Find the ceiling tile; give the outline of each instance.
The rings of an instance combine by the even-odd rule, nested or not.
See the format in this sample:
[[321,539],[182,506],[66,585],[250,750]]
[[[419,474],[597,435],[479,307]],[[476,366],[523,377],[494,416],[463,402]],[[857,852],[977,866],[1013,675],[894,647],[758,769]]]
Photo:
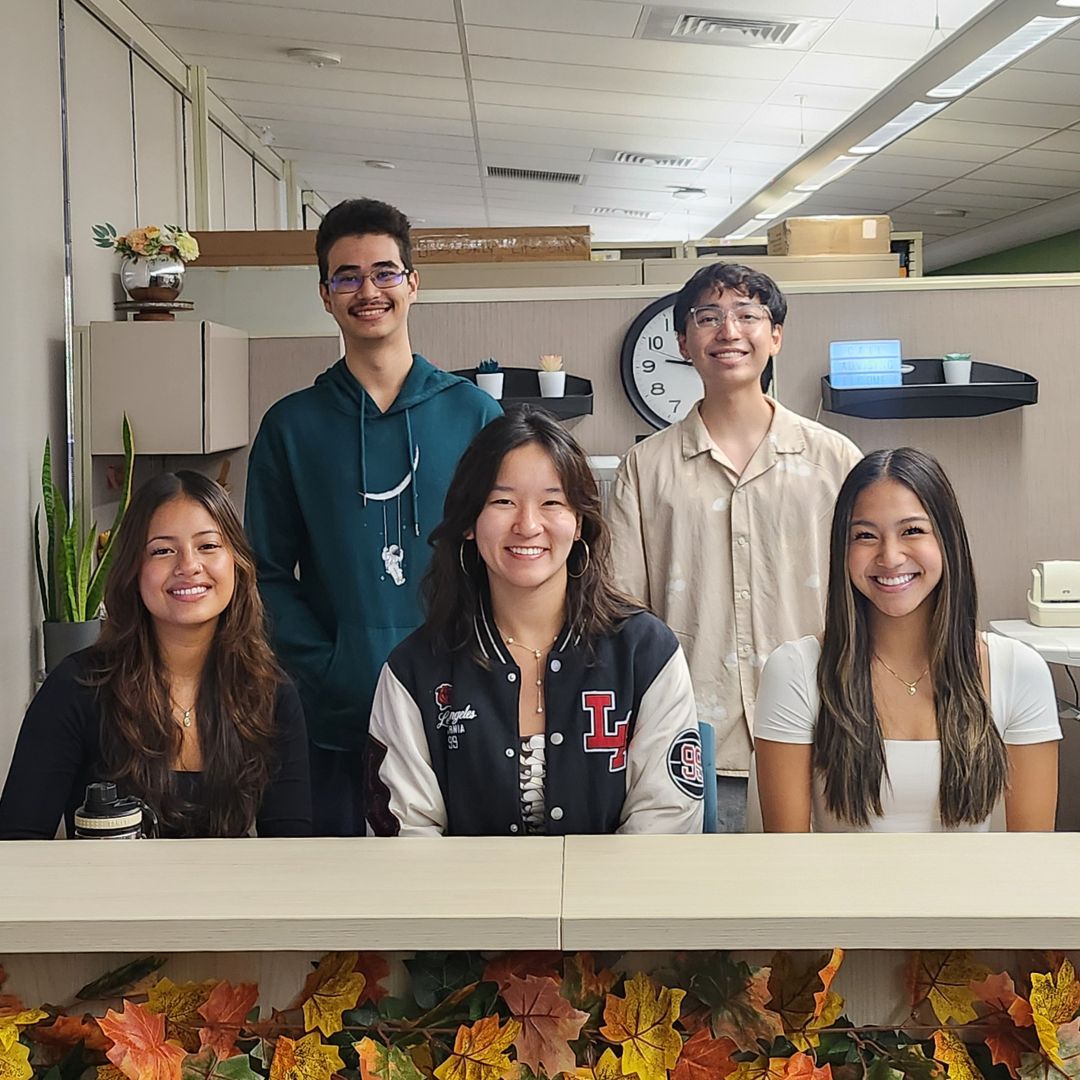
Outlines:
[[1050,171],[1060,171],[1080,173],[1080,153],[1074,153],[1043,149],[1041,143],[1038,148],[1028,148],[1017,151],[999,160],[1001,164],[1011,166],[1020,166]]
[[1053,129],[1016,125],[974,123],[934,117],[918,127],[918,138],[947,142],[968,143],[976,145],[1017,148],[1027,145],[1052,133]]
[[1042,203],[1044,199],[1032,197],[980,194],[957,190],[955,184],[949,184],[921,195],[917,201],[929,205],[954,206],[967,209],[976,209],[981,208],[1014,211],[1023,210]]
[[1067,130],[1058,132],[1033,145],[1033,149],[1055,150],[1076,153],[1080,153],[1080,130]]
[[293,103],[323,108],[329,111],[334,109],[367,112],[373,115],[404,115],[437,117],[469,121],[469,110],[467,102],[425,98],[402,97],[267,84],[261,84],[213,79],[208,81],[211,89],[226,101],[233,99],[286,104]]
[[[242,98],[230,99],[229,103],[241,116],[259,126],[263,123],[281,120],[309,125],[321,125],[329,131],[341,133],[330,137],[345,137],[350,130],[375,130],[385,136],[399,133],[402,138],[421,142],[428,136],[455,136],[473,141],[470,121],[399,114],[392,116],[386,113],[371,114],[340,108],[329,109],[320,104],[308,105],[254,101]],[[384,131],[387,125],[393,126],[391,132]]]
[[1022,184],[1026,183],[1058,186],[1073,190],[1080,188],[1080,165],[1074,170],[1054,170],[1024,167],[1001,164],[992,164],[981,168],[969,175],[971,179],[994,180]]
[[[363,0],[364,13],[368,15],[449,22],[455,22],[453,0]],[[326,13],[355,15],[357,5],[354,0],[252,0],[247,6],[258,6],[264,9],[288,9],[309,13]],[[126,5],[146,22],[165,21],[177,5],[173,0],[125,0]],[[213,0],[217,3],[238,3],[238,0]],[[191,6],[191,0],[185,0],[185,6]]]
[[616,37],[631,37],[636,29],[639,13],[638,6],[615,3],[607,0],[545,0],[541,5],[531,0],[464,0],[463,9],[466,25],[563,32],[569,27],[582,34]]
[[[998,159],[1011,151],[1007,148],[972,142],[948,142],[910,136],[903,140],[897,149],[903,151],[904,155],[975,164],[984,164]],[[925,129],[919,128],[919,134]]]
[[1076,74],[1080,69],[1080,40],[1072,40],[1059,37],[1046,42],[1019,60],[1015,65],[1016,69],[1069,74]]
[[883,88],[901,75],[908,65],[901,60],[817,53],[805,54],[791,75],[794,79],[809,83],[817,83],[829,86]]
[[937,116],[942,119],[1041,127],[1065,127],[1080,121],[1080,106],[1037,104],[982,97],[969,94],[950,105]]
[[[926,53],[929,34],[928,28],[917,25],[907,25],[881,21],[863,21],[847,17],[836,22],[818,41],[818,49],[827,53],[860,57],[890,58],[911,61],[918,59]],[[890,12],[900,5],[889,5]]]
[[1075,189],[1071,187],[1008,181],[997,181],[964,177],[948,186],[958,192],[970,191],[977,193],[1000,194],[1014,194],[1018,196],[1052,200],[1074,193]]
[[976,96],[1031,103],[1044,103],[1068,106],[1080,106],[1080,75],[1025,71],[1010,67],[971,92]]

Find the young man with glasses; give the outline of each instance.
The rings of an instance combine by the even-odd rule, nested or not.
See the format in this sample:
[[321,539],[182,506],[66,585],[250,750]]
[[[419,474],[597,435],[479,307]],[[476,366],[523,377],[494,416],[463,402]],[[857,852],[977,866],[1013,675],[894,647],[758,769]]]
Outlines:
[[619,586],[646,602],[677,633],[689,661],[699,717],[715,727],[719,831],[743,831],[753,714],[760,669],[772,649],[783,642],[822,632],[828,573],[829,530],[835,498],[845,476],[862,455],[847,437],[791,412],[764,394],[761,373],[780,350],[787,304],[780,290],[768,276],[736,264],[716,264],[700,269],[680,290],[673,311],[682,361],[692,363],[704,383],[704,397],[685,418],[633,447],[622,463],[615,482],[612,513],[613,561]]
[[256,553],[260,591],[269,614],[273,644],[284,667],[298,683],[308,727],[315,834],[356,835],[363,833],[363,751],[375,682],[390,651],[423,622],[418,589],[429,560],[428,534],[441,519],[443,501],[458,459],[475,434],[502,411],[495,401],[468,381],[439,369],[411,349],[407,318],[418,288],[407,218],[396,208],[369,198],[338,203],[322,220],[316,239],[321,301],[342,332],[346,354],[309,387],[280,400],[266,413],[250,453],[245,524]]

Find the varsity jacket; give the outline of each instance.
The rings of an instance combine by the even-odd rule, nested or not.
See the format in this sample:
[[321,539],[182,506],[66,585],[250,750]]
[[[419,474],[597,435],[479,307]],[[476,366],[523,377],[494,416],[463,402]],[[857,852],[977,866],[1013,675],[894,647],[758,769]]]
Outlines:
[[[595,642],[593,656],[572,628],[565,628],[548,654],[543,685],[546,714],[546,831],[549,835],[631,833],[690,833],[702,830],[704,781],[693,692],[685,658],[672,631],[651,613],[638,612],[625,619],[615,632]],[[452,652],[434,649],[423,627],[396,647],[381,671],[371,717],[367,761],[367,814],[369,831],[377,835],[503,835],[524,833],[519,786],[518,694],[531,690],[532,675],[525,680],[489,617],[482,612],[474,626],[478,645],[489,666],[485,668],[465,649]]]

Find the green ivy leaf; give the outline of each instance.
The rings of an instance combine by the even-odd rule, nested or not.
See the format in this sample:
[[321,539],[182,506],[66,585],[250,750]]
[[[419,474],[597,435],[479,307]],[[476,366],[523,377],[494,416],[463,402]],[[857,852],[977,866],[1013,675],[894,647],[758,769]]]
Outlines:
[[241,1054],[220,1060],[212,1048],[206,1048],[197,1055],[188,1055],[181,1064],[181,1080],[261,1080],[260,1075],[251,1069],[250,1061],[247,1055]]
[[480,980],[485,965],[482,956],[475,952],[459,952],[431,951],[417,953],[415,957],[404,961],[412,980],[412,989],[415,1000],[422,1009],[430,1010],[443,1001],[454,991]]
[[357,1049],[368,1069],[374,1072],[383,1080],[424,1080],[424,1076],[410,1057],[397,1047],[389,1047],[368,1038],[363,1043],[357,1044]]

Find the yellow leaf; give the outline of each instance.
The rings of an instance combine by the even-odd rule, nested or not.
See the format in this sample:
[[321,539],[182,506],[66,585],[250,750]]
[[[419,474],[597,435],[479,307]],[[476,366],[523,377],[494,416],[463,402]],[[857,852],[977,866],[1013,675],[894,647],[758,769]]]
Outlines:
[[303,1003],[305,1030],[312,1031],[316,1029],[327,1037],[342,1030],[342,1015],[344,1011],[355,1008],[366,982],[363,975],[355,971],[358,955],[354,952],[341,953],[331,952],[322,958],[311,980],[312,986],[309,997]]
[[1072,1020],[1080,1006],[1080,984],[1077,980],[1073,967],[1068,959],[1063,959],[1056,978],[1051,974],[1032,973],[1029,999],[1033,1012],[1056,1024],[1063,1024]]
[[29,1048],[16,1039],[12,1044],[6,1047],[0,1048],[0,1080],[28,1080],[34,1074],[29,1062]]
[[769,1058],[760,1056],[749,1062],[741,1062],[735,1071],[728,1075],[727,1080],[780,1080],[785,1076],[789,1061],[787,1058]]
[[682,1038],[672,1025],[678,1017],[685,990],[661,987],[657,990],[646,975],[638,973],[625,983],[626,997],[607,996],[604,1012],[605,1026],[600,1029],[604,1038],[623,1047],[622,1064],[625,1073],[637,1073],[639,1080],[667,1080],[667,1070],[675,1067],[683,1046]]
[[345,1067],[337,1047],[322,1042],[317,1034],[311,1033],[296,1041],[284,1036],[278,1037],[275,1044],[269,1080],[330,1080],[334,1072]]
[[470,1027],[460,1026],[457,1032],[453,1053],[433,1073],[440,1080],[497,1080],[512,1064],[505,1052],[519,1035],[521,1026],[517,1020],[508,1020],[504,1027],[500,1027],[498,1015],[493,1015],[482,1018]]
[[572,1080],[637,1080],[636,1074],[624,1074],[619,1060],[610,1048],[605,1050],[603,1054],[593,1066],[578,1067],[572,1074],[563,1074]]
[[972,1060],[965,1044],[955,1032],[939,1030],[934,1033],[934,1059],[946,1065],[948,1080],[982,1080],[982,1076]]
[[198,1032],[206,1022],[198,1010],[205,1004],[214,985],[214,981],[175,984],[167,977],[163,977],[148,990],[146,1006],[151,1012],[164,1015],[166,1026],[166,1039],[177,1043],[189,1052],[196,1052],[200,1046]]
[[959,1023],[964,1023],[977,1019],[977,1014],[972,1004],[976,996],[969,986],[972,982],[984,979],[990,974],[990,969],[972,959],[968,952],[961,950],[921,951],[913,954],[907,972],[912,1007],[916,1008],[925,1001],[929,1002],[934,1013],[940,1023],[947,1023],[952,1019]]

